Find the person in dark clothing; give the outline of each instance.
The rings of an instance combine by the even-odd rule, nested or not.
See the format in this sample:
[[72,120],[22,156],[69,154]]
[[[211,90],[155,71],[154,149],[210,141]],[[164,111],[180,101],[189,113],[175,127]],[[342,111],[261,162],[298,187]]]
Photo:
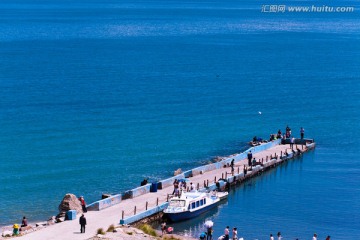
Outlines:
[[212,240],[213,231],[212,227],[208,228],[207,229],[207,238],[205,239],[209,240]]
[[286,129],[286,138],[290,138],[291,134],[291,130],[289,126],[287,126]]
[[250,150],[247,155],[248,159],[248,166],[251,166],[251,162],[253,155],[252,157],[252,153]]
[[84,215],[83,213],[79,220],[79,224],[81,225],[81,233],[85,233],[85,229],[86,223],[87,225],[86,219]]
[[300,130],[301,138],[302,140],[304,137],[304,133],[305,131],[303,127],[302,126]]
[[141,183],[141,186],[143,186],[149,183],[148,182],[147,178],[146,177]]
[[233,176],[234,174],[234,160],[233,158],[230,165],[231,167],[231,172]]
[[22,222],[21,227],[25,227],[28,226],[28,222],[25,216],[24,215]]
[[173,184],[174,188],[172,195],[173,193],[173,195],[177,195],[179,192],[179,183],[177,179],[175,179]]
[[229,240],[229,226],[227,226],[224,231],[224,236],[225,236],[224,240]]

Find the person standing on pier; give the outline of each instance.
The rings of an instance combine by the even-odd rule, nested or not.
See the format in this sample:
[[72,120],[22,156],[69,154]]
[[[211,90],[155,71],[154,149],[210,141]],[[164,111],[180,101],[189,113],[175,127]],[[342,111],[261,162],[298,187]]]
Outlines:
[[251,166],[252,154],[252,153],[250,150],[247,155],[248,159],[248,166]]
[[179,183],[177,179],[175,179],[173,185],[174,185],[173,196],[175,193],[176,197],[179,193]]
[[278,240],[282,240],[282,237],[280,232],[279,231],[277,235],[278,239]]
[[314,233],[312,240],[317,240],[317,235],[318,234]]
[[234,160],[233,158],[230,165],[231,167],[231,173],[233,177],[234,174]]
[[87,212],[86,203],[83,196],[80,196],[79,200],[81,204],[83,212],[84,213],[86,213]]
[[272,234],[270,234],[270,240],[274,240],[274,238]]
[[290,147],[293,151],[293,146],[295,142],[295,138],[293,136],[290,140]]
[[304,133],[305,131],[303,127],[301,127],[300,130],[301,139],[305,138],[304,137]]
[[287,124],[286,131],[286,138],[290,138],[291,134],[291,129]]
[[85,229],[86,223],[87,225],[86,219],[84,215],[83,213],[79,220],[79,224],[81,225],[81,233],[85,233]]

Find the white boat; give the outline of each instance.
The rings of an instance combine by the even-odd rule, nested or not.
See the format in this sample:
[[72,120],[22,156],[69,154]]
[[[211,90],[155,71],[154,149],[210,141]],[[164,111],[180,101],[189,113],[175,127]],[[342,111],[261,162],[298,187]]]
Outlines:
[[220,192],[214,191],[207,193],[195,191],[190,192],[182,192],[180,196],[175,196],[169,199],[169,205],[164,211],[165,215],[173,222],[175,222],[193,218],[209,210],[217,205],[220,201],[228,196],[228,192]]

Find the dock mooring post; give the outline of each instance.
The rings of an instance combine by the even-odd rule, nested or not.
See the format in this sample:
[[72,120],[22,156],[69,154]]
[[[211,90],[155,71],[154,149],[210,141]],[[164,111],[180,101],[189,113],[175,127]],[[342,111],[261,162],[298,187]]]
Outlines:
[[204,180],[204,189],[206,186],[206,180]]
[[136,205],[134,208],[134,215],[136,215]]
[[238,166],[238,174],[240,174],[240,168]]
[[224,178],[224,174],[222,172],[222,178]]
[[214,182],[216,183],[216,175],[214,178]]
[[225,177],[227,180],[227,174],[229,173],[225,172]]
[[148,202],[146,200],[146,210],[148,210]]
[[198,182],[197,184],[197,190],[201,189],[200,188],[200,184]]
[[124,220],[124,210],[122,210],[122,220]]
[[282,158],[282,150],[281,153],[280,158]]
[[207,180],[207,183],[206,185],[208,188],[209,184],[209,180]]
[[159,198],[157,198],[156,205],[157,207],[159,204]]

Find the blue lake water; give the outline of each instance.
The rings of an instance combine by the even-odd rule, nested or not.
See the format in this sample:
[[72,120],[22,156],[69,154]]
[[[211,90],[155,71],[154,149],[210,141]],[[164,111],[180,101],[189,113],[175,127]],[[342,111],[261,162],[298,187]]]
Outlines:
[[[354,1],[327,1],[328,6],[356,6],[355,13],[262,13],[260,1],[135,1],[7,1],[0,1],[0,185],[1,190],[0,213],[0,225],[12,224],[24,215],[31,221],[43,220],[57,213],[57,206],[67,192],[85,196],[87,203],[99,199],[102,193],[117,193],[137,186],[144,177],[155,180],[171,176],[176,168],[188,169],[208,162],[215,156],[231,154],[243,150],[254,135],[266,137],[289,124],[296,136],[303,125],[306,136],[315,138],[318,145],[315,151],[298,160],[285,164],[242,186],[235,188],[228,200],[217,209],[192,221],[175,225],[175,230],[196,236],[201,229],[201,224],[207,219],[215,220],[215,235],[220,236],[226,225],[239,227],[239,235],[249,239],[266,239],[270,233],[282,232],[285,239],[309,239],[315,231],[324,239],[328,233],[335,239],[356,239],[360,237],[360,167],[358,163],[360,125],[360,36],[359,3]],[[288,1],[288,5],[312,5],[320,2]]]

